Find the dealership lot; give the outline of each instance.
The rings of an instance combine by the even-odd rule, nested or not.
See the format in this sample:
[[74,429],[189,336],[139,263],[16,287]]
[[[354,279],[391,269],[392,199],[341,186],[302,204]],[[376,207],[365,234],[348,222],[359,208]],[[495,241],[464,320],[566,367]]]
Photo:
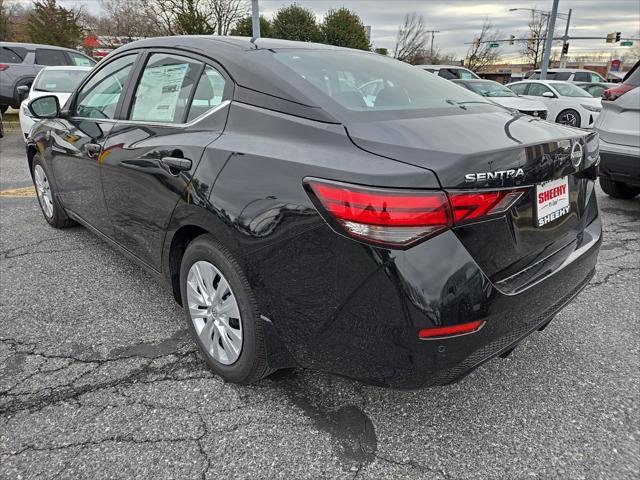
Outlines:
[[169,294],[146,273],[81,227],[58,231],[46,225],[31,190],[22,141],[15,132],[0,140],[0,430],[0,478],[472,478],[637,478],[640,473],[639,439],[640,357],[640,197],[632,201],[613,200],[598,192],[605,232],[597,274],[585,291],[542,332],[533,334],[507,358],[493,360],[456,384],[441,388],[412,391],[381,389],[326,374],[300,370],[280,373],[249,388],[226,384],[208,372],[187,335],[182,313]]

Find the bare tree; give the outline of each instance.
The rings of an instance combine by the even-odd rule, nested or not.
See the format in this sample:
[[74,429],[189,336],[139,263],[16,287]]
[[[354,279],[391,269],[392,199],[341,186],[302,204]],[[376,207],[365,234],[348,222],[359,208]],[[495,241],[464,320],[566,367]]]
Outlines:
[[245,17],[249,14],[249,10],[247,2],[244,0],[209,0],[210,8],[212,13],[212,17],[215,22],[218,35],[227,35],[232,26],[239,20]]
[[520,53],[532,64],[534,69],[537,68],[543,57],[544,47],[548,25],[549,16],[534,10],[531,13],[531,18],[529,22],[529,31],[523,40],[520,41],[521,47]]
[[411,63],[419,52],[424,49],[427,43],[428,36],[422,15],[413,12],[405,15],[403,24],[399,27],[394,52],[394,57],[399,60]]
[[500,34],[494,28],[489,19],[485,17],[480,33],[476,37],[472,45],[467,52],[464,63],[466,67],[473,71],[480,71],[485,67],[492,64],[498,63],[500,59],[500,52],[498,48],[491,48],[491,42],[500,39]]

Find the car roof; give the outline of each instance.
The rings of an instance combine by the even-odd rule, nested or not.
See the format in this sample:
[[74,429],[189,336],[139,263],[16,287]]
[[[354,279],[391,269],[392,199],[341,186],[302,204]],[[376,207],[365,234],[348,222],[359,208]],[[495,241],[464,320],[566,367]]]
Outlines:
[[0,47],[20,47],[28,49],[34,49],[38,48],[53,49],[68,51],[75,52],[83,54],[83,53],[73,49],[64,47],[48,45],[40,44],[30,43],[10,42],[0,41]]
[[[546,71],[549,72],[567,72],[571,73],[576,72],[589,72],[598,73],[588,69],[568,68],[551,68]],[[536,73],[541,72],[541,69],[537,69],[532,71]]]
[[451,81],[455,82],[459,82],[480,83],[486,83],[484,82],[496,83],[500,85],[502,85],[501,83],[494,80],[479,78],[475,78],[471,79],[452,79]]

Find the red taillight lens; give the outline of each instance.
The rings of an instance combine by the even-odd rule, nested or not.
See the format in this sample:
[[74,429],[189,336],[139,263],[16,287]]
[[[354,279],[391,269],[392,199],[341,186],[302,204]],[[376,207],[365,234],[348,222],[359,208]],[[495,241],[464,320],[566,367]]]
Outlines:
[[453,212],[454,222],[459,223],[465,221],[474,220],[488,215],[492,215],[502,213],[508,209],[521,197],[524,192],[523,190],[503,190],[499,191],[477,192],[448,192],[449,198]]
[[447,192],[436,190],[410,190],[367,187],[339,182],[315,179],[306,179],[305,186],[316,206],[325,219],[338,230],[358,239],[404,249],[418,241],[434,235],[457,224],[504,212],[523,194],[525,190],[516,190],[477,192]]
[[4,71],[8,69],[9,67],[9,65],[1,63],[0,64],[0,71]]
[[603,100],[611,101],[615,100],[624,94],[635,88],[636,87],[630,84],[623,83],[611,89],[604,90],[602,97]]
[[330,223],[335,220],[350,236],[378,243],[402,247],[450,227],[452,223],[450,209],[446,194],[441,191],[417,191],[364,187],[338,182],[309,180],[306,184],[323,210],[330,214]]
[[484,324],[485,323],[481,320],[449,326],[427,328],[419,330],[418,335],[419,339],[435,339],[465,334],[474,333],[481,329]]

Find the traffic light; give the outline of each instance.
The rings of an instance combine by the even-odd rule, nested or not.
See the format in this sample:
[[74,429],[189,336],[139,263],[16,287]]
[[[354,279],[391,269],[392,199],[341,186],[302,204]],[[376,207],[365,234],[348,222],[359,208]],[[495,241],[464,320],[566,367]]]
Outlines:
[[564,55],[568,54],[569,47],[569,43],[567,42],[566,42],[563,44],[562,53]]
[[474,41],[474,45],[476,49],[479,49],[480,45],[480,39],[478,38],[477,37]]
[[621,38],[621,32],[615,32],[615,42],[619,42]]
[[510,35],[509,40],[509,45],[514,45],[515,36],[514,35]]
[[533,33],[529,41],[531,46],[534,46],[537,42],[537,37],[538,37],[536,33]]

